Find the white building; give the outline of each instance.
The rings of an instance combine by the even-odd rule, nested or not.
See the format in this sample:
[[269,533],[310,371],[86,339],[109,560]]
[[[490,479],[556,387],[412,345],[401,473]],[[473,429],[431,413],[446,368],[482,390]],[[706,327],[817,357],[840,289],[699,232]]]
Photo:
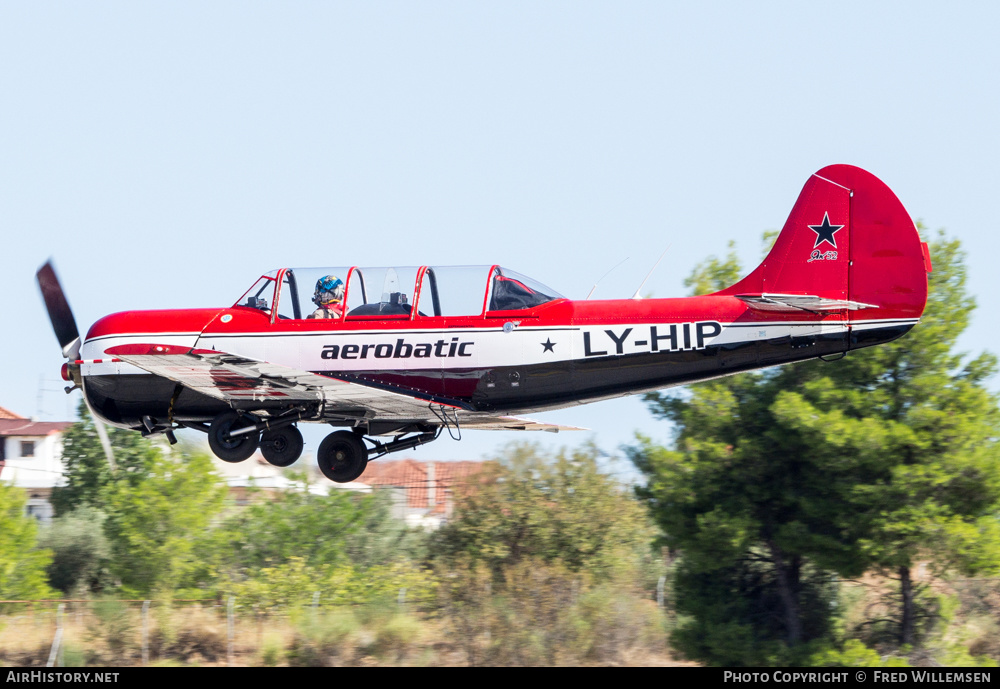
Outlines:
[[50,500],[53,487],[63,485],[64,468],[61,460],[62,434],[72,422],[42,422],[23,417],[0,407],[0,481],[24,488],[28,494],[27,512],[43,523],[52,519],[53,511]]

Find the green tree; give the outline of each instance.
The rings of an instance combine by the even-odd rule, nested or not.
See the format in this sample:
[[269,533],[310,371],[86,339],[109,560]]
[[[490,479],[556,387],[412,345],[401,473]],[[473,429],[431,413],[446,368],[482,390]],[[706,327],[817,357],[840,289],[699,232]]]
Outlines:
[[117,470],[112,471],[99,439],[92,415],[82,399],[78,407],[78,420],[63,434],[62,460],[67,485],[53,489],[52,502],[58,515],[66,514],[81,506],[88,505],[101,509],[103,504],[103,489],[115,480],[126,480],[142,474],[154,458],[153,443],[136,432],[110,427],[106,427],[113,451]]
[[422,562],[426,560],[429,538],[429,534],[422,529],[408,527],[406,523],[392,516],[393,497],[389,490],[376,490],[373,494],[364,498],[366,503],[363,510],[357,533],[348,538],[345,546],[348,560],[358,567],[365,568],[403,562]]
[[[297,487],[283,492],[270,499],[260,499],[229,517],[208,546],[222,556],[217,566],[227,571],[229,577],[238,579],[264,567],[277,567],[297,557],[310,567],[349,563],[364,568],[420,556],[425,535],[408,529],[390,515],[390,496],[386,494],[361,495],[352,491],[333,489],[326,495],[313,493],[303,474]],[[207,559],[214,556],[206,552]]]
[[[901,641],[913,640],[910,569],[918,556],[970,572],[993,566],[996,559],[994,514],[998,499],[993,440],[996,436],[996,403],[981,385],[995,365],[991,355],[982,355],[963,367],[951,350],[974,305],[964,291],[964,269],[957,243],[940,238],[932,247],[935,264],[926,316],[910,335],[887,345],[850,353],[846,360],[832,364],[813,361],[701,384],[686,392],[648,396],[654,412],[675,423],[674,451],[642,438],[631,456],[650,481],[640,492],[653,509],[671,547],[684,553],[675,580],[679,611],[689,616],[679,625],[674,639],[688,654],[711,662],[752,664],[778,659],[791,647],[829,635],[830,572],[852,577],[873,566],[898,573],[903,588]],[[713,258],[698,269],[702,275],[726,277],[715,282],[691,279],[694,287],[711,289],[729,281],[725,262]]]
[[[781,387],[771,376],[752,374],[698,386],[688,398],[661,399],[656,405],[660,413],[674,422],[678,430],[675,450],[668,450],[643,437],[631,452],[634,463],[649,479],[637,492],[651,507],[664,532],[664,544],[682,554],[674,573],[674,600],[680,620],[673,635],[675,646],[690,657],[720,665],[756,665],[794,661],[786,651],[805,642],[827,638],[831,629],[829,614],[833,594],[829,574],[816,564],[817,559],[849,565],[849,544],[842,542],[831,523],[836,520],[836,501],[830,500],[826,469],[800,454],[793,441],[772,424],[769,409]],[[853,573],[863,571],[862,562],[854,562]]]
[[52,551],[52,561],[47,570],[50,584],[69,596],[78,592],[98,592],[111,583],[109,573],[111,553],[109,542],[104,534],[105,515],[92,506],[81,506],[74,511],[56,518],[39,535],[39,545]]
[[[668,450],[643,437],[629,455],[649,481],[636,492],[649,504],[664,532],[664,544],[684,555],[674,571],[675,604],[682,618],[674,633],[674,644],[691,657],[726,665],[750,665],[785,659],[786,648],[829,635],[829,611],[832,594],[828,575],[809,561],[808,554],[819,551],[824,557],[846,553],[827,522],[834,515],[819,508],[827,504],[827,481],[812,474],[818,469],[774,423],[768,412],[777,395],[795,379],[784,375],[781,368],[702,383],[686,391],[646,395],[654,414],[675,423],[675,451]],[[731,241],[726,258],[710,257],[697,266],[685,283],[696,294],[714,292],[736,282],[741,270]],[[774,237],[765,235],[765,252]]]
[[736,283],[741,274],[741,266],[736,251],[736,241],[730,240],[727,245],[727,255],[721,259],[715,256],[711,256],[696,266],[683,283],[685,287],[689,288],[692,295],[702,295],[717,291]]
[[438,601],[446,627],[466,652],[469,664],[557,665],[590,662],[620,662],[625,653],[657,646],[655,639],[662,639],[661,617],[649,598],[660,569],[650,547],[655,532],[641,504],[611,477],[599,473],[596,447],[549,457],[530,444],[508,446],[499,461],[456,496],[453,518],[435,534],[430,550],[438,573]]
[[440,559],[466,558],[472,563],[483,563],[501,580],[504,569],[529,558],[545,562],[558,562],[572,572],[586,571],[597,581],[608,580],[620,574],[633,577],[649,562],[651,541],[654,533],[641,506],[612,479],[597,470],[597,448],[560,454],[553,460],[544,456],[535,445],[517,444],[508,448],[492,474],[481,475],[481,482],[456,498],[454,518],[437,532],[431,547],[433,556]]
[[105,532],[111,544],[113,556],[112,570],[126,589],[145,595],[155,591],[171,591],[180,586],[197,584],[194,575],[203,569],[197,555],[199,542],[207,536],[209,528],[221,510],[227,490],[225,485],[213,471],[210,457],[201,453],[170,453],[153,450],[144,472],[130,479],[110,482],[102,492],[107,517]]
[[47,583],[46,569],[52,558],[51,551],[37,548],[37,527],[36,520],[25,514],[26,495],[22,489],[0,482],[0,597],[7,599],[32,599],[53,597],[54,593]]
[[932,247],[934,270],[930,275],[928,303],[920,324],[907,336],[890,344],[851,353],[848,365],[833,366],[798,389],[785,392],[773,408],[779,423],[814,448],[818,460],[834,463],[846,456],[856,458],[856,483],[845,493],[850,517],[842,520],[840,526],[858,539],[858,546],[874,569],[897,578],[900,586],[898,641],[904,645],[916,642],[917,611],[913,569],[918,562],[927,561],[937,575],[949,570],[969,575],[997,570],[1000,560],[1000,525],[996,517],[1000,504],[1000,468],[997,444],[1000,420],[996,397],[986,389],[983,382],[996,372],[996,356],[985,352],[964,363],[964,356],[954,351],[959,336],[967,327],[976,302],[967,294],[964,255],[958,242],[939,235]]

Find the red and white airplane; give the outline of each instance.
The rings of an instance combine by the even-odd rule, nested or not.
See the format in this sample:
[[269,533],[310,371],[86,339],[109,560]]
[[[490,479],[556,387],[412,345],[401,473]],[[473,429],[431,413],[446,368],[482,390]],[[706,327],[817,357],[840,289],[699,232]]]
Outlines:
[[[36,275],[64,356],[63,377],[80,387],[90,408],[109,425],[172,437],[180,426],[205,431],[214,454],[231,463],[248,459],[258,447],[270,463],[287,467],[300,456],[304,442],[295,424],[312,421],[342,428],[326,437],[316,452],[319,468],[331,480],[344,483],[360,476],[370,458],[430,442],[445,429],[559,430],[565,428],[515,416],[695,382],[738,372],[842,353],[894,340],[916,325],[925,307],[930,256],[906,210],[887,186],[868,172],[852,166],[834,164],[810,176],[771,251],[761,265],[734,286],[711,295],[671,299],[572,301],[539,283],[499,266],[281,269],[262,275],[234,305],[223,308],[122,312],[99,319],[81,341],[69,307],[50,263]],[[313,287],[339,282],[339,303],[328,304],[324,318],[313,317]]]

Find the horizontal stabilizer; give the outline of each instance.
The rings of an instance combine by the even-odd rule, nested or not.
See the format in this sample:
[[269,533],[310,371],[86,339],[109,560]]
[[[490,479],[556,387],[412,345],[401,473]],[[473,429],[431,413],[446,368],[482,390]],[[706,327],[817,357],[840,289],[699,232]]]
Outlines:
[[556,433],[560,431],[580,431],[589,429],[572,426],[553,424],[536,421],[526,417],[512,416],[490,417],[485,415],[481,416],[470,415],[461,422],[461,427],[465,429],[488,430],[536,430]]
[[774,312],[789,312],[804,311],[816,313],[843,310],[858,310],[878,307],[877,305],[845,300],[822,298],[815,295],[754,294],[745,294],[735,296],[746,303],[755,310]]

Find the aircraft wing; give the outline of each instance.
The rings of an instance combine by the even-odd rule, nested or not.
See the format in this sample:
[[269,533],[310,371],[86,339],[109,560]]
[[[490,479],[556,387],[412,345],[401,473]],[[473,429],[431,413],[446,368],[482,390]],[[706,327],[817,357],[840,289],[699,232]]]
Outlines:
[[431,395],[420,396],[408,390],[392,388],[383,384],[376,386],[324,376],[280,365],[219,351],[154,344],[128,344],[107,349],[106,354],[156,375],[169,379],[198,392],[226,402],[277,400],[293,402],[320,402],[326,416],[349,419],[396,420],[442,425],[445,413],[450,424],[457,415],[461,428],[489,430],[582,430],[575,427],[543,423],[520,417],[494,415],[474,411],[465,402]]

